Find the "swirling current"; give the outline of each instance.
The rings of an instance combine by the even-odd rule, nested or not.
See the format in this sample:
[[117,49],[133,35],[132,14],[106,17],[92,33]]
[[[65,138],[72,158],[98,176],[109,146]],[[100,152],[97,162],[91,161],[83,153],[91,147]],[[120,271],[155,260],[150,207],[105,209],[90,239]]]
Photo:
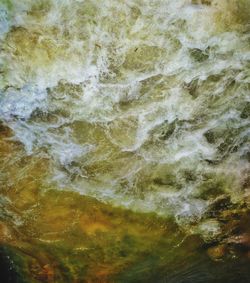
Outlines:
[[[211,216],[211,210],[220,202],[234,208],[249,209],[249,175],[250,51],[250,0],[174,0],[101,0],[0,0],[0,121],[5,135],[2,140],[19,145],[2,158],[1,184],[4,189],[2,193],[4,202],[15,204],[8,195],[12,189],[16,191],[30,167],[38,160],[46,160],[46,166],[39,165],[31,177],[33,183],[40,178],[39,185],[40,195],[51,189],[63,193],[74,192],[78,196],[90,197],[111,207],[125,209],[137,213],[152,213],[163,219],[171,219],[187,235],[197,234],[205,241],[212,241],[225,236],[225,229],[217,214]],[[9,214],[21,225],[23,220],[21,214],[7,210]],[[23,160],[13,173],[6,165],[11,158],[11,169],[17,161]],[[103,281],[85,281],[90,282],[112,282],[100,275]],[[33,204],[21,211],[32,211]],[[126,277],[125,282],[137,282]]]

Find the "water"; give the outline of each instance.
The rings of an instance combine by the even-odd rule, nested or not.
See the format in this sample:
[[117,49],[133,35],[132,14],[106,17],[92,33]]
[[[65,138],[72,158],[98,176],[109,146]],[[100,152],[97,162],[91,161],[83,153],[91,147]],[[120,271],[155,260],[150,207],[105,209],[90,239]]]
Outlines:
[[[73,199],[82,198],[82,204],[90,197],[98,201],[98,207],[104,203],[114,210],[118,207],[141,214],[136,221],[153,212],[155,218],[161,217],[176,224],[184,237],[198,235],[204,243],[217,243],[248,230],[245,224],[234,223],[235,214],[245,223],[244,216],[249,208],[249,111],[250,108],[249,84],[250,36],[249,36],[250,0],[190,1],[0,0],[0,118],[1,122],[1,177],[3,208],[3,223],[17,227],[30,239],[38,237],[27,231],[30,224],[34,228],[29,214],[40,215],[40,201],[44,198],[50,203],[51,201],[45,192],[55,190],[62,207],[59,214],[65,214],[65,229],[71,231],[68,237],[72,237],[72,227],[66,228],[69,219],[82,222],[72,212],[72,208],[65,204],[61,194],[68,192]],[[155,266],[161,270],[159,280],[163,280],[167,264],[156,260]],[[103,223],[88,229],[99,229],[104,233],[110,230]],[[54,212],[50,210],[41,223],[45,223]],[[167,282],[176,282],[174,277],[168,277]],[[48,241],[58,240],[56,236]]]

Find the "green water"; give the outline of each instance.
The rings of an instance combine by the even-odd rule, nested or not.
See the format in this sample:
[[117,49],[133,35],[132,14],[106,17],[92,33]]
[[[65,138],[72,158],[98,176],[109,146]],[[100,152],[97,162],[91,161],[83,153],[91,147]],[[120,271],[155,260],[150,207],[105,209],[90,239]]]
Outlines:
[[21,0],[0,1],[0,234],[2,273],[11,282],[107,282],[246,282],[250,280],[248,268],[250,239],[249,214],[249,153],[250,71],[250,0],[215,0],[207,1],[175,0],[116,0]]

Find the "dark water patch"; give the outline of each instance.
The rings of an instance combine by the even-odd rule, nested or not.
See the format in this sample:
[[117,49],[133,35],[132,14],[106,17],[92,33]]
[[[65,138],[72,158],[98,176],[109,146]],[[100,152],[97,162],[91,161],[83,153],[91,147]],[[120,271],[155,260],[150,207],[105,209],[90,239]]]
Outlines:
[[[115,282],[131,282],[129,283],[138,282],[146,282],[150,283],[156,282],[163,283],[219,283],[226,282],[235,283],[239,282],[241,283],[249,282],[250,277],[250,272],[248,268],[248,261],[246,258],[238,261],[231,259],[220,261],[215,261],[210,259],[206,252],[207,248],[198,248],[202,241],[197,237],[193,236],[186,239],[178,248],[172,250],[165,250],[165,254],[160,261],[158,256],[150,256],[146,255],[142,260],[124,273],[117,277],[116,276]],[[193,253],[189,252],[196,247],[196,251]]]
[[197,79],[192,80],[191,82],[187,83],[183,83],[183,86],[193,98],[197,98],[199,94],[197,90],[198,90],[199,84],[199,80]]
[[200,63],[205,61],[209,58],[208,49],[207,49],[204,51],[200,49],[196,48],[192,48],[194,49],[190,49],[189,52],[190,55],[193,60],[198,62]]
[[152,130],[151,130],[149,134],[151,135],[153,139],[166,140],[173,134],[176,128],[176,123],[177,121],[170,122],[166,121],[165,122],[158,126],[157,126]]
[[198,4],[209,5],[207,6],[211,5],[212,1],[213,0],[192,0],[192,4],[198,5],[196,4],[200,5]]
[[241,127],[237,127],[235,121],[235,125],[233,121],[232,120],[232,125],[228,124],[224,125],[222,124],[214,128],[210,129],[204,133],[204,137],[206,138],[207,142],[216,146],[217,150],[217,154],[216,159],[218,160],[222,160],[227,157],[228,157],[230,153],[232,153],[236,152],[243,146],[248,142],[248,138],[244,132],[246,130],[246,126]]
[[209,143],[214,144],[216,141],[216,137],[214,132],[210,130],[205,133],[204,134],[204,135],[206,139]]
[[226,191],[230,185],[233,180],[234,179],[229,180],[227,176],[222,176],[218,174],[204,174],[202,178],[204,179],[197,185],[197,186],[193,193],[194,197],[206,200],[212,199],[210,200],[216,199],[216,197],[223,195]]
[[0,248],[0,274],[1,282],[6,283],[24,283],[33,282],[31,281],[25,280],[25,275],[27,278],[27,274],[24,273],[24,267],[22,259],[18,251],[10,247],[1,245]]
[[237,262],[233,261],[219,262],[212,262],[205,258],[200,261],[195,265],[190,265],[184,269],[179,271],[173,276],[169,276],[164,279],[154,282],[175,283],[220,283],[224,282],[233,283],[244,283],[249,282],[250,278],[250,273],[248,267],[248,260]]
[[240,117],[243,119],[245,119],[249,118],[250,114],[250,102],[246,102],[246,103],[241,113]]

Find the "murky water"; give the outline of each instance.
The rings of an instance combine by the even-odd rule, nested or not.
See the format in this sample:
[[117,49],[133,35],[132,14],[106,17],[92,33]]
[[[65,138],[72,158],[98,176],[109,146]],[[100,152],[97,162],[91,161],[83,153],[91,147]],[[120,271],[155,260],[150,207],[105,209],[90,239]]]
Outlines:
[[232,282],[248,282],[250,278],[248,267],[250,239],[249,186],[250,42],[250,0],[195,1],[187,0],[142,0],[70,0],[0,0],[0,156],[1,212],[0,233],[2,270],[7,282]]

